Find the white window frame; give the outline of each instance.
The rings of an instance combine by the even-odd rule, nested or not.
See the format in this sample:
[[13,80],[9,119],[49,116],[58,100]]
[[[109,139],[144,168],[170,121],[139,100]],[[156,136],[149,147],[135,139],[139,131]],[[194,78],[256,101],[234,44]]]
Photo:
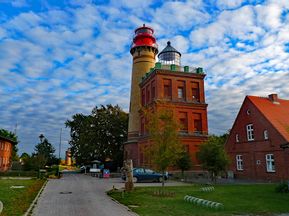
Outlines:
[[236,169],[240,171],[244,170],[243,167],[243,156],[241,155],[236,155]]
[[266,154],[265,156],[266,162],[266,166],[267,172],[275,172],[275,164],[274,155],[272,154]]
[[248,124],[247,126],[246,124],[247,138],[248,141],[253,141],[254,139],[254,131],[253,124]]
[[240,142],[239,138],[239,134],[236,134],[235,136],[235,140],[236,142]]
[[268,134],[268,130],[264,130],[263,135],[265,140],[268,140],[269,138]]

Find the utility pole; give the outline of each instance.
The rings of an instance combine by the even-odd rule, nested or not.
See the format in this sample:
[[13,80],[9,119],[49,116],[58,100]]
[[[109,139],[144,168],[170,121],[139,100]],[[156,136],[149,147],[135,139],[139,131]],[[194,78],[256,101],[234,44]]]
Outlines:
[[58,172],[58,176],[60,179],[60,170],[61,156],[60,158],[61,152],[61,148],[62,134],[62,128],[60,128],[60,132],[59,147],[59,157]]

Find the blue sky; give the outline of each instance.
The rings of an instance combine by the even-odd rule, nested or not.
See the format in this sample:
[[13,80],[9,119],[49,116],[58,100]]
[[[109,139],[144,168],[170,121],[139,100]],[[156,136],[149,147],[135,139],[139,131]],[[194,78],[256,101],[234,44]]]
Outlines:
[[102,104],[118,104],[128,112],[132,60],[129,51],[134,29],[144,23],[154,28],[159,48],[163,49],[168,39],[182,54],[182,64],[203,68],[207,74],[205,85],[208,106],[209,132],[219,134],[226,132],[231,126],[245,95],[253,95],[266,96],[271,93],[278,93],[280,97],[289,99],[289,89],[288,85],[289,75],[289,0],[246,0],[195,0],[191,1],[113,0],[109,1],[95,0],[0,0],[0,127],[14,131],[16,123],[20,142],[18,146],[21,152],[32,152],[41,132],[58,148],[60,128],[63,128],[62,141],[62,153],[68,147],[69,131],[63,123],[75,113],[89,113],[94,106]]

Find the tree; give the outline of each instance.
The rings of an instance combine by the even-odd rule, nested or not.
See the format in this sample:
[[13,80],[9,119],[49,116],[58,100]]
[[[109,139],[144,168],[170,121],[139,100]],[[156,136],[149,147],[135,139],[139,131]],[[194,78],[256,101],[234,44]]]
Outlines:
[[108,158],[115,162],[115,166],[122,166],[123,158],[123,144],[127,139],[128,116],[118,105],[114,106],[110,105],[102,106],[98,107],[95,107],[92,111],[90,115],[76,114],[72,116],[72,120],[66,120],[66,127],[70,128],[71,141],[69,143],[71,146],[71,151],[73,156],[76,160],[77,164],[85,164],[96,159],[103,162]]
[[150,138],[152,142],[149,146],[145,152],[146,156],[150,159],[152,163],[156,168],[158,170],[162,173],[163,178],[162,179],[162,186],[164,186],[164,176],[165,172],[169,166],[173,165],[179,159],[181,154],[183,150],[183,146],[180,141],[178,131],[179,127],[175,120],[173,116],[173,112],[169,110],[160,110],[153,113],[148,110],[144,111],[145,115],[148,120],[147,129],[149,133]]
[[53,165],[54,164],[58,164],[58,160],[54,154],[55,150],[55,149],[51,143],[49,143],[48,139],[43,136],[43,134],[42,133],[39,137],[40,139],[40,143],[37,144],[34,149],[35,153],[31,156],[34,157],[40,161],[41,161],[42,166],[38,168],[41,168],[46,165],[49,166]]
[[15,146],[19,143],[18,138],[16,135],[16,134],[4,129],[0,129],[0,136],[1,136],[8,139],[12,140],[15,143],[11,144],[13,145],[12,150],[11,160],[14,161],[18,161],[18,159],[19,159],[17,154],[18,150],[17,146]]
[[229,160],[227,155],[224,149],[224,147],[226,136],[221,136],[219,137],[214,135],[209,137],[209,138],[205,143],[200,146],[199,151],[198,153],[197,151],[197,157],[198,159],[201,163],[203,168],[209,171],[212,182],[216,182],[217,176],[218,176],[220,172],[225,171],[227,167],[229,164]]
[[179,159],[177,160],[175,165],[180,169],[181,169],[182,173],[182,178],[184,178],[184,172],[185,170],[189,170],[192,166],[192,161],[189,153],[185,151],[184,150],[181,154]]

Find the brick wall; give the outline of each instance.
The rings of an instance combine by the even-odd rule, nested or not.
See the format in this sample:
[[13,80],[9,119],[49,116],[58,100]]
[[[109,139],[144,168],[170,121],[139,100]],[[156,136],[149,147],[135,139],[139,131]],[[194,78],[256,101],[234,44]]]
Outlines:
[[9,169],[11,164],[12,147],[12,143],[8,141],[1,138],[0,139],[0,171],[5,171]]
[[[288,171],[289,154],[280,148],[280,144],[287,142],[265,117],[254,105],[247,97],[245,99],[233,126],[228,139],[226,143],[225,148],[231,159],[230,170],[232,170],[237,178],[266,180],[273,181],[289,178]],[[266,154],[274,154],[275,172],[268,172],[266,164]],[[254,141],[248,141],[246,127],[249,124],[253,124],[254,132]],[[236,155],[242,155],[243,161],[243,170],[237,170],[236,161]],[[264,130],[268,130],[268,139],[264,139]],[[236,141],[236,134],[238,134],[239,142]]]

